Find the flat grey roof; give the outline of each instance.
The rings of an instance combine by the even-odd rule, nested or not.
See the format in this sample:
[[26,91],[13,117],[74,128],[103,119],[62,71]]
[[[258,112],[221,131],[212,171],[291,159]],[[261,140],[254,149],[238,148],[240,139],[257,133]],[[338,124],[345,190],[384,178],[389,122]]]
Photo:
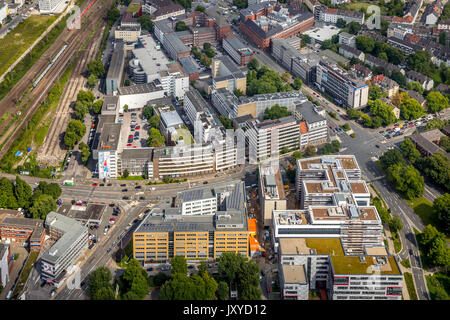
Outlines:
[[187,202],[205,199],[213,198],[215,196],[212,192],[211,188],[197,188],[199,189],[194,189],[183,191],[177,193],[177,198],[182,202]]
[[208,108],[208,104],[207,103],[198,91],[194,88],[189,88],[191,89],[184,94],[189,98],[189,99],[192,103],[195,109],[199,112],[204,111],[205,108]]
[[[103,215],[106,210],[107,206],[103,204],[88,204],[87,207],[81,206],[73,206],[70,204],[66,204],[58,207],[58,213],[73,219],[85,222],[90,221],[101,221]],[[79,210],[84,209],[86,210]]]
[[123,69],[124,59],[124,46],[122,41],[117,41],[115,46],[116,46],[112,55],[107,75],[108,80],[109,79],[117,79],[118,81]]
[[259,129],[263,129],[268,128],[275,126],[278,126],[283,124],[296,121],[294,117],[292,116],[288,116],[286,117],[285,117],[273,120],[267,120],[263,122],[260,122],[254,125]]
[[274,93],[262,94],[255,95],[251,97],[243,96],[239,97],[240,104],[241,103],[249,103],[257,101],[262,101],[278,99],[293,98],[298,98],[299,102],[307,99],[305,95],[300,91],[289,91],[287,92],[278,92]]
[[120,95],[126,95],[141,94],[164,90],[161,86],[156,86],[154,82],[150,83],[138,84],[129,86],[119,87],[118,90]]
[[171,111],[160,113],[161,120],[166,128],[174,127],[178,125],[183,124],[183,122],[176,110]]
[[98,150],[100,151],[117,150],[120,139],[120,136],[122,125],[121,123],[114,123],[112,124],[108,123],[103,125],[103,127],[99,140]]
[[175,50],[178,53],[190,52],[190,49],[177,37],[175,33],[169,33],[165,35],[166,39],[171,45]]
[[80,222],[76,220],[57,213],[52,210],[47,216],[45,221],[45,225],[58,230],[63,233],[63,234],[55,243],[50,249],[46,251],[42,257],[42,259],[51,263],[56,263],[60,257],[64,256],[67,252],[80,236],[83,233],[87,232],[87,226],[82,226]]
[[200,71],[198,67],[194,62],[191,56],[187,57],[184,57],[179,59],[179,61],[187,74],[199,73],[199,71]]
[[147,159],[150,161],[152,160],[152,156],[153,148],[138,148],[134,149],[133,148],[129,149],[124,149],[122,153],[121,154],[121,160],[138,159]]
[[296,111],[300,113],[305,121],[308,123],[312,123],[325,120],[325,118],[318,114],[314,109],[315,105],[309,101],[307,101],[303,103],[296,106]]

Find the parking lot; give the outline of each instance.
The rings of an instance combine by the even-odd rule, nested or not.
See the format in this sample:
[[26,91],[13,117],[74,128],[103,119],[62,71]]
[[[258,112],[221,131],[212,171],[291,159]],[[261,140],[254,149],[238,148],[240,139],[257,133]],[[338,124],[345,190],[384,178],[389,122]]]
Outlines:
[[125,149],[130,148],[147,147],[148,130],[148,126],[147,121],[142,119],[142,109],[135,109],[124,112],[123,116],[119,116],[119,122],[123,122],[122,133],[122,142]]

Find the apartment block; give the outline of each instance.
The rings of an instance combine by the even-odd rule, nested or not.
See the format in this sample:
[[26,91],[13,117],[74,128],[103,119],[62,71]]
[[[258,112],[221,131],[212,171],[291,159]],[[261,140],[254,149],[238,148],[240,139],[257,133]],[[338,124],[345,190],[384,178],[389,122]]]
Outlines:
[[346,32],[342,32],[340,33],[339,34],[339,44],[342,45],[346,44],[345,45],[355,48],[356,46],[356,35],[350,34]]
[[225,88],[231,92],[234,92],[234,90],[240,90],[244,95],[246,92],[246,76],[231,59],[227,56],[222,56],[217,58],[212,59],[211,69],[213,81],[212,89],[217,90],[221,88]]
[[245,205],[245,194],[244,183],[240,181],[235,181],[230,183],[215,185],[211,187],[194,189],[178,192],[174,198],[153,208],[133,233],[133,256],[145,265],[158,261],[167,261],[178,254],[189,260],[206,259],[215,259],[225,252],[237,252],[248,258],[249,246],[249,237],[247,215]]

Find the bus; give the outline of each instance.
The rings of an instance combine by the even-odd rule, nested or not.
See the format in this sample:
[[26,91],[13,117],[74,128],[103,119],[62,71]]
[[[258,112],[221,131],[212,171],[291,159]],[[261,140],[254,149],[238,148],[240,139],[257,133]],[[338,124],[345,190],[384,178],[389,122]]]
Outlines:
[[64,180],[63,185],[72,186],[73,184],[73,180]]

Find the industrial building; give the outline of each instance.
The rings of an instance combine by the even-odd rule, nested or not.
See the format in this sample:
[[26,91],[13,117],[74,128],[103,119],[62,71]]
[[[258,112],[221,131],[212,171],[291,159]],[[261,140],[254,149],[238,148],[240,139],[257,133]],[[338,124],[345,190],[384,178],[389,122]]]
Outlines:
[[58,287],[64,280],[70,272],[73,265],[88,247],[88,228],[76,220],[52,211],[46,217],[44,225],[51,238],[56,241],[52,247],[45,252],[41,259],[41,277],[49,283],[53,283]]
[[199,188],[178,192],[174,198],[153,208],[136,229],[133,234],[133,257],[145,265],[155,262],[168,261],[178,254],[189,260],[208,259],[215,259],[225,252],[237,252],[248,258],[249,252],[249,237],[247,215],[245,204],[245,184],[239,180],[225,184],[216,185],[205,188]]

